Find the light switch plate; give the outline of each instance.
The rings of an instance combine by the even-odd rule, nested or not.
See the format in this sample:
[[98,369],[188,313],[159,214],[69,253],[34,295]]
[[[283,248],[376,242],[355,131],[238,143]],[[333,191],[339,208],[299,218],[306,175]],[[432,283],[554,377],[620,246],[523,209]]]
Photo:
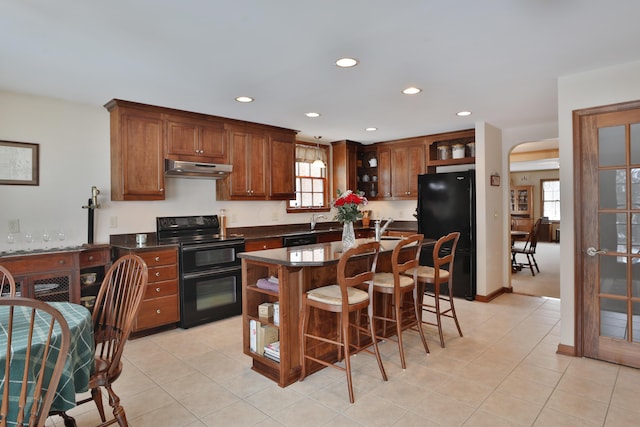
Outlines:
[[109,227],[112,228],[117,228],[118,226],[118,217],[116,216],[111,216],[109,220]]

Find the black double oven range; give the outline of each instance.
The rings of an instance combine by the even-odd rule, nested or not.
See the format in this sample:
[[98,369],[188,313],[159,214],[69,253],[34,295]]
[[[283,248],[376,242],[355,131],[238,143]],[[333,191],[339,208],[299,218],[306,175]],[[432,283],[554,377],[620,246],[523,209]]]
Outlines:
[[241,291],[241,260],[236,256],[244,250],[244,239],[240,236],[221,236],[218,215],[204,216],[160,217],[156,218],[158,244],[179,244],[180,292],[180,327],[186,328],[240,314],[242,310]]

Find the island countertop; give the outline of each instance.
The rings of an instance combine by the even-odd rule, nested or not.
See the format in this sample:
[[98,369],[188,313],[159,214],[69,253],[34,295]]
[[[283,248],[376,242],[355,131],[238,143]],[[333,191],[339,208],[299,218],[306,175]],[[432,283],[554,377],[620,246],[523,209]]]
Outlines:
[[[331,242],[299,246],[283,248],[270,249],[240,253],[238,256],[243,259],[291,267],[302,267],[325,266],[333,264],[337,264],[343,252],[343,246],[341,241]],[[380,253],[392,252],[402,238],[399,237],[384,237],[380,242],[381,246]],[[356,245],[374,241],[374,239],[356,239]]]

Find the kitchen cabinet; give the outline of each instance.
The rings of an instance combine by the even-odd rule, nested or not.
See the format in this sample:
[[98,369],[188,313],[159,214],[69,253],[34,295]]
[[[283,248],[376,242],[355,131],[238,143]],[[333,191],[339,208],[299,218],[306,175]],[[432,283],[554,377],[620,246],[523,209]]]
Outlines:
[[0,263],[12,273],[16,282],[17,290],[21,296],[47,301],[67,301],[80,304],[84,289],[81,290],[80,277],[81,272],[91,271],[96,272],[97,278],[96,282],[98,289],[101,281],[110,265],[110,247],[106,245],[88,245],[75,249],[63,249],[57,251],[0,257]]
[[228,149],[223,122],[196,115],[192,116],[171,114],[166,116],[166,158],[177,160],[213,163],[227,163],[229,159]]
[[136,335],[161,327],[174,327],[180,319],[178,263],[178,252],[176,247],[161,248],[130,249],[119,248],[115,251],[118,258],[126,254],[131,253],[138,255],[144,260],[148,268],[148,281],[141,306],[134,324],[133,331]]
[[116,100],[112,100],[104,106],[110,112],[111,156],[111,200],[117,201],[132,200],[161,200],[165,199],[164,180],[164,130],[163,114],[155,109],[148,109],[139,104]]
[[295,199],[295,133],[277,133],[269,132],[269,165],[265,171],[267,175],[269,184],[269,189],[268,200],[290,200]]
[[287,200],[295,198],[295,131],[278,130],[267,127],[226,125],[227,135],[230,147],[230,160],[234,170],[226,179],[217,181],[216,194],[218,200]]
[[[360,147],[359,143],[352,141],[344,140],[331,143],[332,147],[332,173],[333,189],[339,189],[343,191],[356,188],[361,189],[357,184],[360,178],[359,168],[362,168],[363,162],[362,155],[359,151]],[[333,194],[332,199],[336,196]]]
[[377,147],[378,161],[378,192],[379,190],[378,199],[388,199],[392,197],[392,174],[391,151],[390,144],[382,145]]
[[[475,128],[466,130],[449,132],[425,136],[426,143],[428,147],[427,156],[427,167],[428,173],[436,173],[438,166],[446,166],[470,164],[475,164],[475,149],[472,150],[468,145],[470,143],[475,143]],[[465,157],[453,159],[455,158],[440,159],[438,154],[439,148],[446,147],[448,148],[447,152],[450,153],[452,146],[457,144],[465,146]]]
[[510,190],[510,199],[511,215],[516,216],[530,218],[533,212],[533,201],[532,196],[533,190],[533,186],[513,186]]
[[[378,151],[377,147],[374,144],[369,146],[364,146],[358,151],[357,168],[357,188],[369,199],[374,199],[378,198],[378,188],[380,180],[379,174]],[[340,189],[343,191],[346,189]]]
[[245,251],[249,252],[250,251],[264,250],[267,249],[282,248],[283,246],[281,237],[275,237],[271,238],[267,238],[251,240],[245,241]]
[[426,143],[419,139],[415,141],[405,142],[397,142],[391,145],[390,149],[391,159],[391,194],[393,199],[417,199],[418,189],[417,175],[426,173]]

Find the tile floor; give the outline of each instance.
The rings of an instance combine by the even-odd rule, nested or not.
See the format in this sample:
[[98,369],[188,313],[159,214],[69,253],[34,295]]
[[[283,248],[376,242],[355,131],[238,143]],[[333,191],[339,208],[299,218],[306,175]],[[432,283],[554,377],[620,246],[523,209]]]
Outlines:
[[[251,360],[241,352],[241,320],[237,317],[187,330],[178,329],[131,341],[126,345],[124,374],[115,384],[132,426],[333,426],[640,426],[640,370],[587,359],[572,358],[556,354],[559,337],[559,300],[506,293],[489,304],[456,300],[464,338],[458,337],[452,323],[446,330],[446,349],[439,348],[436,330],[429,329],[430,355],[426,356],[416,332],[406,333],[407,370],[400,369],[397,347],[394,342],[381,343],[381,352],[390,381],[382,382],[373,356],[364,353],[353,358],[355,404],[349,404],[344,374],[336,370],[326,369],[283,389],[250,369]],[[99,418],[93,404],[86,404],[71,411],[80,427],[96,425]],[[62,426],[61,418],[51,417],[48,425]]]

